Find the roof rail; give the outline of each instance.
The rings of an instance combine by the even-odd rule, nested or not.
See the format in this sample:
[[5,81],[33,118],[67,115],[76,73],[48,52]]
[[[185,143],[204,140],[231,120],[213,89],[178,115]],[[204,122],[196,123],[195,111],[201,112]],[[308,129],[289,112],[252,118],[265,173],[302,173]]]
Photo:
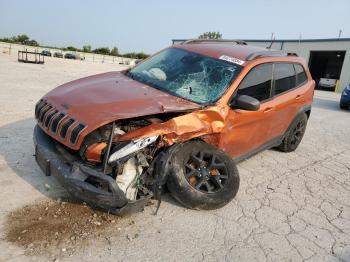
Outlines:
[[260,57],[274,57],[291,56],[299,56],[295,53],[289,53],[284,51],[276,50],[270,50],[268,51],[260,51],[252,53],[246,57],[246,60],[249,61],[253,60]]
[[240,45],[246,45],[248,44],[244,41],[239,40],[225,39],[191,39],[183,42],[180,44],[188,44],[205,43],[234,43]]

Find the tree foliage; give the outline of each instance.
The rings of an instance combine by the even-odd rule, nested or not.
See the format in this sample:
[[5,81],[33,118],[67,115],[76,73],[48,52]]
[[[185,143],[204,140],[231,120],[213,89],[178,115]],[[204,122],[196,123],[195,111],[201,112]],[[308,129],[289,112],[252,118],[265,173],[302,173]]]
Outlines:
[[0,41],[11,43],[27,45],[32,46],[39,46],[39,44],[36,40],[30,39],[27,35],[23,34],[21,35],[13,36],[9,38],[0,38]]
[[[91,46],[92,45],[85,45],[81,48],[77,48],[73,46],[70,46],[62,48],[60,48],[66,51],[92,53],[104,55],[119,56],[128,58],[143,59],[147,58],[150,55],[144,54],[146,53],[140,52],[138,53],[134,52],[123,54],[119,54],[119,51],[117,47],[113,47],[111,50],[109,47],[103,47],[97,48],[93,50]],[[13,36],[9,38],[0,38],[0,41],[4,42],[20,44],[34,46],[39,46],[38,42],[34,40],[29,38],[27,35],[23,34],[21,35]],[[46,46],[46,48],[55,48],[59,49],[56,47],[52,47]]]
[[92,51],[92,52],[96,54],[109,55],[110,53],[110,49],[107,47],[103,47],[95,49]]
[[110,52],[110,55],[114,56],[118,56],[119,55],[119,51],[117,47],[113,47]]
[[62,48],[67,51],[81,51],[79,49],[72,46],[69,46],[65,48]]
[[82,51],[88,53],[92,52],[92,49],[90,45],[84,45]]
[[205,32],[203,33],[197,38],[202,39],[222,39],[222,34],[219,32]]
[[121,55],[124,57],[138,59],[145,59],[149,57],[150,56],[142,52],[138,53],[132,52],[133,53],[128,53]]

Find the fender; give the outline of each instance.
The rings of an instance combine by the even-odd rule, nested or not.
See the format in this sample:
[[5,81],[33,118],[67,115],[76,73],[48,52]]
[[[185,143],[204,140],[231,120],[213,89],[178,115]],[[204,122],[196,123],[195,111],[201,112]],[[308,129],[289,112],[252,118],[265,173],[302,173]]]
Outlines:
[[296,115],[291,122],[288,127],[284,135],[285,137],[285,135],[290,129],[290,128],[295,122],[299,117],[301,115],[305,113],[306,113],[308,119],[309,119],[311,112],[311,106],[312,108],[311,104],[306,104],[308,105],[305,105],[299,109],[299,110],[296,114]]

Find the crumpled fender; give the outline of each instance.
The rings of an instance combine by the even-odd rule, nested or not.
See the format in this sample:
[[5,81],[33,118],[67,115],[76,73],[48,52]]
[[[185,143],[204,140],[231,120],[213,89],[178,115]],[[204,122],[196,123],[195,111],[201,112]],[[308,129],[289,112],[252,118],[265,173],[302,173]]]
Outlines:
[[213,106],[205,109],[176,117],[166,122],[153,124],[130,132],[117,138],[117,141],[123,141],[132,140],[138,138],[154,136],[161,136],[163,141],[168,145],[172,145],[173,143],[186,141],[197,137],[206,136],[211,142],[212,140],[209,135],[219,133],[224,129],[226,116],[228,112],[228,107],[222,106]]

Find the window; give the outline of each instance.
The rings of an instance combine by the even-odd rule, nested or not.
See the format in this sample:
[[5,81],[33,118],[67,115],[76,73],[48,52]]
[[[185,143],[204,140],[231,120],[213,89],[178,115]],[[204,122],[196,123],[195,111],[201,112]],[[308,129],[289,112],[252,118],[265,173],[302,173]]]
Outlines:
[[135,80],[146,84],[163,91],[182,98],[202,104],[213,103],[221,97],[230,85],[233,80],[237,77],[243,67],[236,64],[180,49],[174,48],[168,48],[145,61],[129,71],[127,75]]
[[295,72],[293,64],[283,63],[275,63],[274,65],[274,69],[275,89],[275,95],[277,95],[287,91],[294,88],[296,85],[296,79]]
[[263,101],[270,98],[271,91],[272,73],[272,64],[263,64],[257,66],[251,70],[248,74],[243,80],[238,88],[237,95],[247,95],[255,98],[260,101]]
[[299,64],[294,64],[295,69],[297,77],[297,86],[298,86],[306,82],[307,81],[307,77],[303,67]]

